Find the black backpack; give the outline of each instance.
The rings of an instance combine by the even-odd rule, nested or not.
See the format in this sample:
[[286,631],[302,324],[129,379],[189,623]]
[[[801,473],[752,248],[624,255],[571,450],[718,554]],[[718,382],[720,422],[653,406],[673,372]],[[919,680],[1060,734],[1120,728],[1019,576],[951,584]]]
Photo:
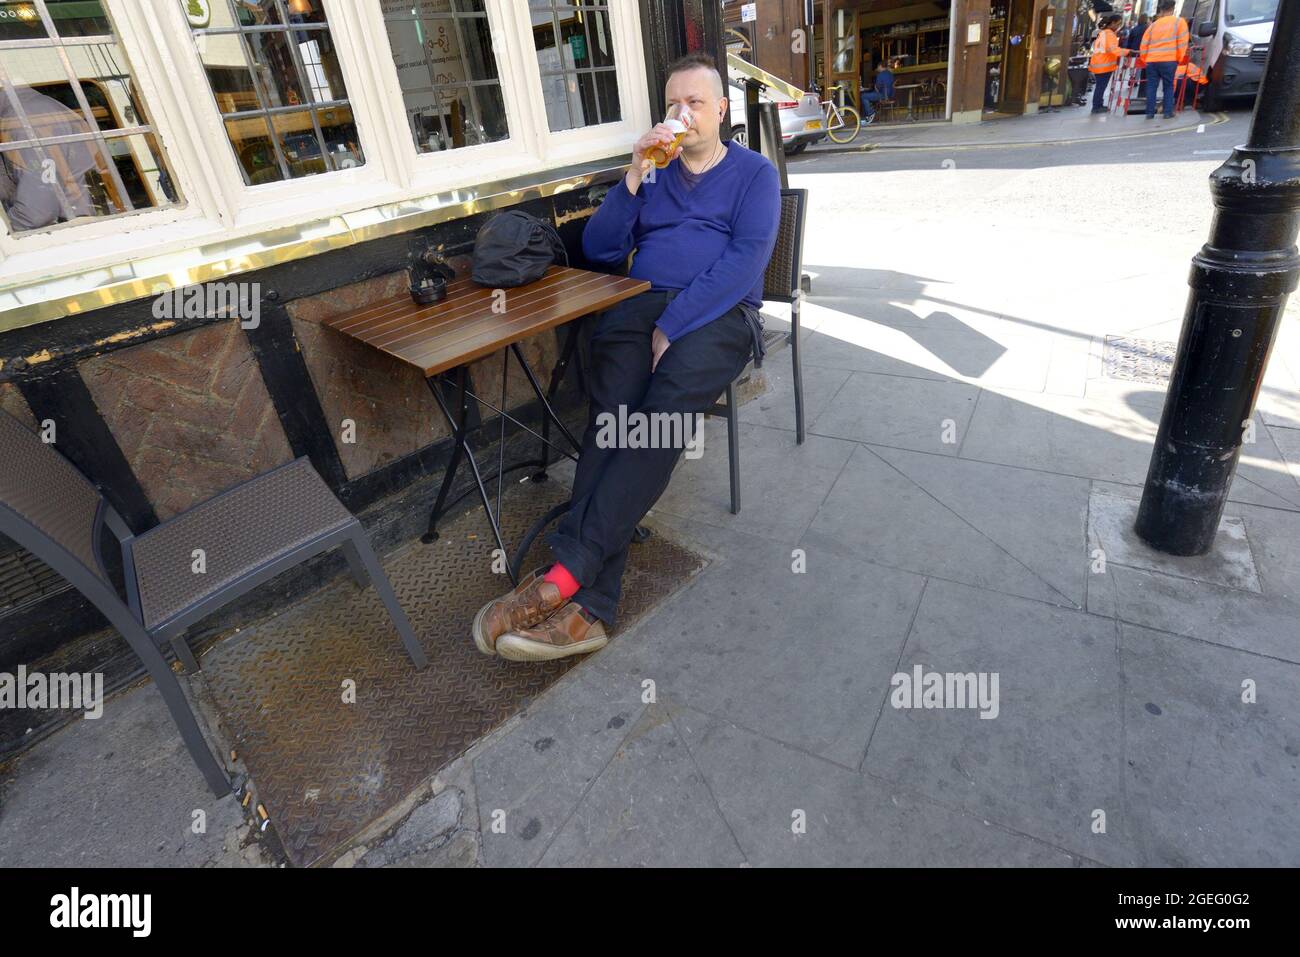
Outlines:
[[471,279],[476,283],[487,288],[509,288],[521,286],[536,280],[556,261],[568,264],[567,252],[555,226],[520,211],[512,210],[493,215],[478,231],[472,255]]

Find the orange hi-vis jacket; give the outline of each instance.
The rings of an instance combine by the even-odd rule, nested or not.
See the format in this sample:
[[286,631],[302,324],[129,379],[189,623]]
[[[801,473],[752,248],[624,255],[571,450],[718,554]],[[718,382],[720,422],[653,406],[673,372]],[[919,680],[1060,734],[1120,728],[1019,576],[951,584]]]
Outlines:
[[1118,67],[1121,56],[1130,52],[1120,47],[1117,34],[1112,30],[1106,29],[1099,32],[1094,42],[1089,68],[1093,74],[1104,74],[1114,72]]
[[1210,82],[1201,69],[1194,63],[1190,61],[1179,65],[1176,75],[1178,78],[1189,77],[1192,81],[1202,85],[1206,85]]
[[1173,62],[1180,63],[1186,59],[1190,36],[1190,30],[1186,21],[1177,16],[1167,16],[1154,21],[1143,36],[1140,53],[1142,60],[1148,63]]

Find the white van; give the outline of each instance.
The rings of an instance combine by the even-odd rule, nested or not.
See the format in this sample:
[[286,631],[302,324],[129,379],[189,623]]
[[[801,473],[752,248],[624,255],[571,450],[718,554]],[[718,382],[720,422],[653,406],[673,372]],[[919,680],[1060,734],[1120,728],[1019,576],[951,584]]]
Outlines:
[[1188,19],[1191,30],[1190,58],[1195,64],[1206,64],[1210,83],[1205,89],[1202,100],[1204,110],[1220,110],[1226,101],[1256,97],[1260,87],[1280,0],[1197,0],[1183,4],[1183,16]]

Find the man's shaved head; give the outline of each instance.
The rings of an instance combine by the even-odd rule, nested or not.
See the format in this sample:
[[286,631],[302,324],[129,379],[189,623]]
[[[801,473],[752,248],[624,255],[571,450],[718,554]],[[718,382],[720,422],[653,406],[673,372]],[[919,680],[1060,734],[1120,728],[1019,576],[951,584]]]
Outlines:
[[685,55],[669,65],[667,72],[669,81],[674,74],[695,70],[703,70],[711,73],[716,97],[721,98],[724,94],[723,82],[716,63],[712,57],[702,52],[698,52]]

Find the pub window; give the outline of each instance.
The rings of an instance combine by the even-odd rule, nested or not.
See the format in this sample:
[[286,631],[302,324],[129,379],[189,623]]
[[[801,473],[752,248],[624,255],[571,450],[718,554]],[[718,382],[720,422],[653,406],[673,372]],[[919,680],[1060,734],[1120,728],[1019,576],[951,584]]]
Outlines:
[[178,0],[188,20],[201,61],[246,185],[259,185],[364,165],[363,152],[322,0]]
[[555,132],[620,121],[621,113],[608,3],[566,3],[561,0],[529,0],[534,42],[541,79],[549,129]]
[[408,127],[418,152],[428,153],[499,141],[510,137],[488,15],[483,0],[383,0],[383,14],[401,89]]
[[130,67],[106,8],[97,0],[0,0],[0,206],[10,233],[28,232],[74,221],[113,216],[175,204],[179,199]]

